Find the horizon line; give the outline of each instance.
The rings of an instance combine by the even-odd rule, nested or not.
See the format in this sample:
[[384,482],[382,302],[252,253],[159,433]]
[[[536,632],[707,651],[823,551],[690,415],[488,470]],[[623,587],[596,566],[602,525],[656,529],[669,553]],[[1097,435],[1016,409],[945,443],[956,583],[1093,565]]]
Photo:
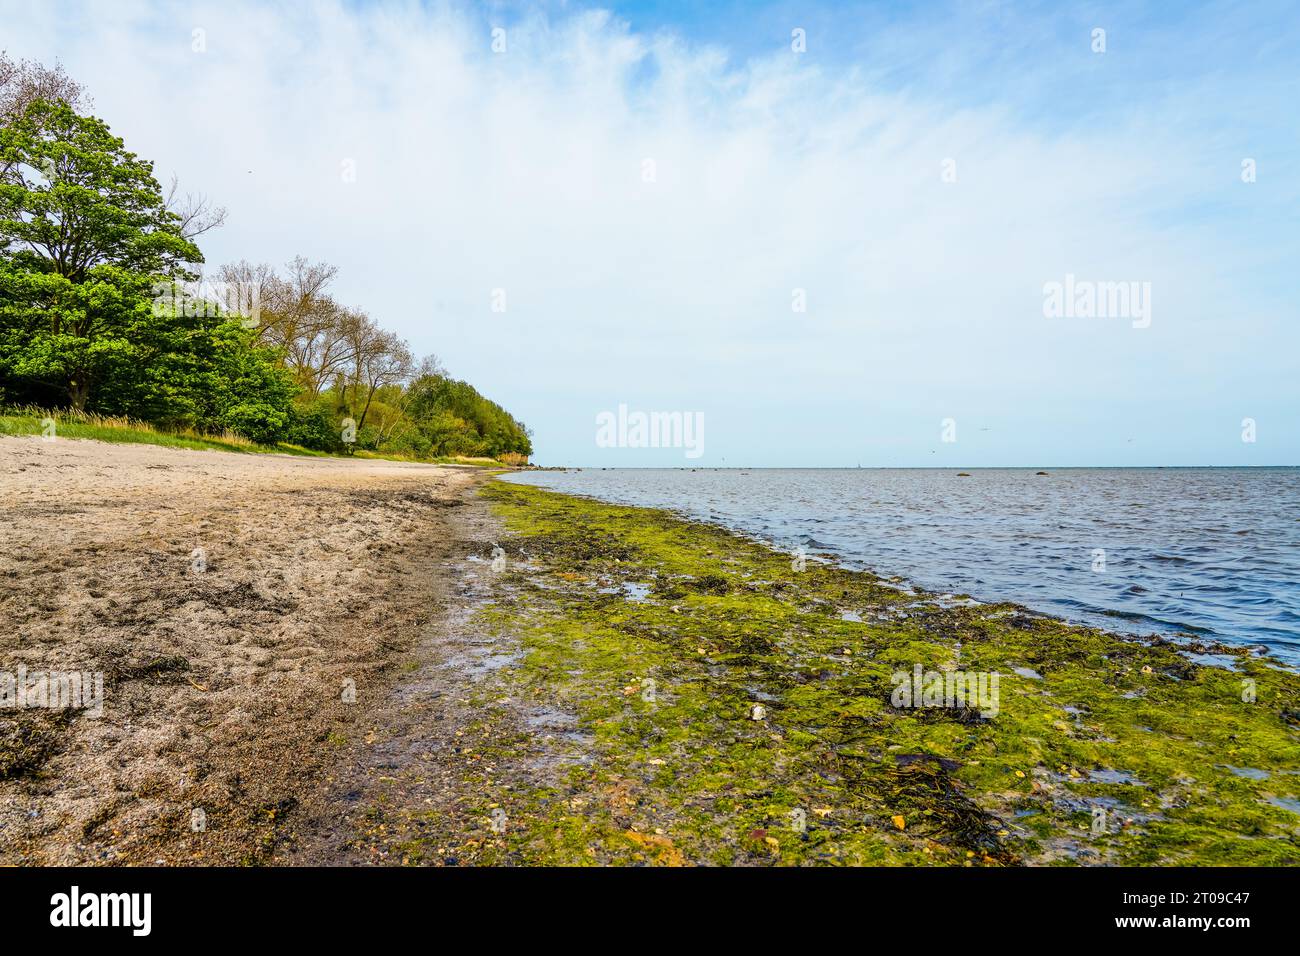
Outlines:
[[828,465],[755,465],[751,466],[651,465],[543,465],[534,463],[522,470],[562,470],[585,469],[614,470],[868,470],[931,470],[954,471],[1009,470],[1098,470],[1103,469],[1126,470],[1179,469],[1195,470],[1206,469],[1300,469],[1300,464],[1252,464],[1136,465],[993,465],[971,466],[905,465],[872,465],[868,466]]

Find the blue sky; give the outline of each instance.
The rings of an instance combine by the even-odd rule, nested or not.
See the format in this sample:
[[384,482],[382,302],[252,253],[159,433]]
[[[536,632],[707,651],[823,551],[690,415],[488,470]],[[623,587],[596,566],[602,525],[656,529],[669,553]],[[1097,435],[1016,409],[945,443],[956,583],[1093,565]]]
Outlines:
[[[334,290],[508,407],[533,428],[540,463],[598,465],[1073,465],[1300,464],[1300,113],[1300,12],[1287,3],[1161,4],[507,4],[325,3],[274,10],[239,1],[218,3],[0,4],[9,55],[59,60],[93,92],[96,110],[132,148],[230,208],[229,225],[203,242],[209,263],[325,258],[341,268]],[[696,412],[704,417],[703,456],[687,461],[681,448],[599,448],[595,416],[618,409]],[[1149,287],[1150,319],[1044,316],[1044,285],[1066,279]],[[805,30],[806,52],[791,51],[791,30]],[[505,51],[491,50],[493,27],[505,29]],[[1255,421],[1255,442],[1242,442],[1243,419]],[[1242,161],[1254,161],[1255,182],[1242,182]],[[1094,29],[1105,29],[1105,52],[1094,52]]]

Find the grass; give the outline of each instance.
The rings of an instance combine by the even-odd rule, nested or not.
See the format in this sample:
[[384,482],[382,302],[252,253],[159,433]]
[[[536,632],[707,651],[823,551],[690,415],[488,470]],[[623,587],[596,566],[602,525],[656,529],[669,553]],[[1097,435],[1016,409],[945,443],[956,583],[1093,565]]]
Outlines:
[[278,453],[320,457],[326,457],[323,453],[283,443],[272,446],[260,445],[230,430],[220,435],[206,435],[190,430],[161,430],[148,423],[121,417],[113,417],[67,410],[55,411],[27,408],[0,410],[0,435],[52,435],[58,438],[87,439],[113,443],[147,444],[165,447],[244,453]]
[[[201,434],[191,429],[167,430],[133,419],[66,410],[53,411],[25,407],[0,410],[0,435],[44,435],[50,433],[50,422],[55,438],[94,440],[111,443],[146,444],[172,448],[258,454],[284,454],[307,457],[344,457],[284,442],[268,445],[259,444],[229,430],[219,435]],[[431,461],[358,449],[351,457],[364,459],[471,465],[476,467],[499,468],[501,463],[489,458],[440,457]]]

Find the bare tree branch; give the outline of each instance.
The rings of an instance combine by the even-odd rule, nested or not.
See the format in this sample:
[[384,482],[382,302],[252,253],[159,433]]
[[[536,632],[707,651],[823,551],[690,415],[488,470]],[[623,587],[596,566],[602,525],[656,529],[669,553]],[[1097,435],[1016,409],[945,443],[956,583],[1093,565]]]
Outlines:
[[170,212],[178,216],[181,235],[191,241],[209,231],[224,225],[228,211],[223,207],[214,206],[203,193],[196,194],[186,193],[183,198],[179,194],[178,176],[173,175],[167,192],[164,199],[164,207]]
[[58,61],[52,69],[30,60],[14,61],[8,58],[4,51],[0,51],[0,125],[7,125],[21,115],[31,103],[38,99],[51,100],[63,99],[75,110],[82,112],[92,104],[83,86],[69,76]]

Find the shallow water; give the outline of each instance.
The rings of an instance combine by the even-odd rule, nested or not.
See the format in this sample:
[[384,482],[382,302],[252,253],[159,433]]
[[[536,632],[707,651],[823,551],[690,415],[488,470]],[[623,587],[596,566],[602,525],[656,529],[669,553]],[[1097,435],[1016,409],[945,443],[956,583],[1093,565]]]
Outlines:
[[1131,633],[1191,634],[1237,644],[1266,644],[1277,658],[1300,665],[1300,468],[1173,468],[1169,469],[1060,469],[1038,476],[1033,469],[976,469],[967,478],[947,469],[590,469],[512,474],[509,479],[616,502],[672,509],[690,517],[715,522],[784,548],[830,553],[846,564],[905,579],[929,590],[965,593],[983,600],[1009,600],[1061,617]]

